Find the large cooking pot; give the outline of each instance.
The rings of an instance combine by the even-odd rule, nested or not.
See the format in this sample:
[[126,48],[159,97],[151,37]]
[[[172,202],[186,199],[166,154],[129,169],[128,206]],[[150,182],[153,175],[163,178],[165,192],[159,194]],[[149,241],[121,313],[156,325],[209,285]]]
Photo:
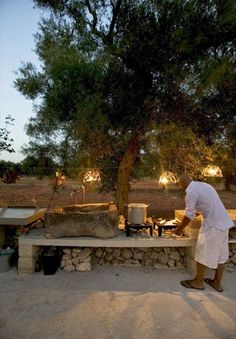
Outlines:
[[149,205],[142,203],[130,203],[132,204],[128,204],[128,222],[132,224],[142,224],[146,222],[147,216],[147,210],[146,210]]

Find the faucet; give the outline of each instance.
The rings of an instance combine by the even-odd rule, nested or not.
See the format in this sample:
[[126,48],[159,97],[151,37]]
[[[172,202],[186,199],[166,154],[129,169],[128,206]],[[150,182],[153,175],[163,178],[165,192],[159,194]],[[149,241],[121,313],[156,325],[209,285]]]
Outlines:
[[72,193],[74,196],[74,204],[76,204],[76,195],[82,188],[82,202],[84,205],[85,201],[85,185],[81,184],[76,185],[72,186],[73,188],[73,193]]

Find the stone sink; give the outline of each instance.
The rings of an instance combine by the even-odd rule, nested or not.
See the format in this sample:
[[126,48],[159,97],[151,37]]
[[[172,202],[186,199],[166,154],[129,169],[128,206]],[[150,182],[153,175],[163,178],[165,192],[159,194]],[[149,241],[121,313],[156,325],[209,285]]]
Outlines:
[[51,211],[47,211],[45,214],[45,232],[47,238],[74,237],[83,236],[91,236],[101,238],[109,238],[114,237],[119,234],[118,225],[118,215],[116,205],[113,203],[92,203],[88,204],[80,204],[72,205],[56,208]]

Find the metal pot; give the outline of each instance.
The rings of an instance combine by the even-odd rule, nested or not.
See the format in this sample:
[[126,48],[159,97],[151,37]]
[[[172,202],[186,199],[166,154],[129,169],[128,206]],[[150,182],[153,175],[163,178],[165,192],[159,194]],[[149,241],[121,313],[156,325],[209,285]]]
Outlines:
[[147,216],[147,212],[146,210],[149,205],[141,203],[130,203],[132,204],[128,204],[128,222],[132,224],[142,224],[146,222]]

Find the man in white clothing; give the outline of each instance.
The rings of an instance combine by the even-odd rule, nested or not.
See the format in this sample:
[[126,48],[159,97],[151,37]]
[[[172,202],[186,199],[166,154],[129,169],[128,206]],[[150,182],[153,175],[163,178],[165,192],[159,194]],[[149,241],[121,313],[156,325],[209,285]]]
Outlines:
[[[191,220],[195,218],[197,212],[201,212],[203,219],[196,246],[195,259],[197,267],[196,277],[194,279],[190,280],[181,281],[181,285],[187,288],[192,288],[202,290],[204,289],[204,281],[218,291],[223,292],[221,284],[225,263],[228,259],[228,230],[235,225],[230,218],[219,196],[214,188],[210,185],[203,182],[193,181],[191,177],[187,175],[181,175],[179,182],[180,186],[186,191],[185,203],[186,201],[185,215],[182,221],[174,232],[177,235],[182,234],[184,228],[189,224]],[[206,266],[215,269],[215,275],[213,279],[208,278],[204,278]]]

